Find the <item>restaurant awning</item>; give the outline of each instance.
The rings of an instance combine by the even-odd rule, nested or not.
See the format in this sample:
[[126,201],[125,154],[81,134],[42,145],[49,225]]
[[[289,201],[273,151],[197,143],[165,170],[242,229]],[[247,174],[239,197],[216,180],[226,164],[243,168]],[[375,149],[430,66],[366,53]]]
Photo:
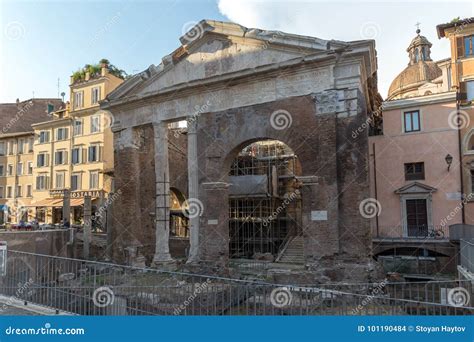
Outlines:
[[29,205],[27,206],[36,207],[61,207],[63,203],[63,200],[61,199],[43,199],[45,200],[40,200],[34,203],[32,203]]
[[84,199],[82,198],[73,198],[75,199],[70,199],[70,205],[71,207],[75,207],[80,206],[84,204]]

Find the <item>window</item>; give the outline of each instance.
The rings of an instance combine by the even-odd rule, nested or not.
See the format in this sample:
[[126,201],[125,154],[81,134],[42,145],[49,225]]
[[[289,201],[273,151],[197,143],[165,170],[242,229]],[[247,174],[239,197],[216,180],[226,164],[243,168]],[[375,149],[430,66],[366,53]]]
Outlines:
[[45,143],[49,142],[49,131],[41,131],[39,134],[39,143]]
[[56,131],[56,140],[60,141],[61,140],[66,140],[68,137],[68,129],[66,128],[58,128]]
[[7,198],[11,198],[13,197],[12,194],[12,188],[11,186],[7,186],[7,192],[6,196]]
[[464,37],[464,55],[462,56],[469,56],[473,55],[473,40],[474,36],[468,36]]
[[100,121],[100,115],[95,115],[91,117],[91,129],[90,127],[91,133],[95,133],[100,132],[101,128]]
[[0,142],[0,156],[4,156],[6,153],[6,149],[5,142]]
[[75,119],[74,122],[74,136],[82,135],[83,133],[83,121],[80,119]]
[[99,172],[97,171],[90,171],[90,189],[98,189],[99,187]]
[[404,112],[404,130],[406,133],[420,131],[420,118],[419,111],[411,111],[409,112]]
[[23,154],[24,152],[24,139],[19,139],[18,142],[18,154]]
[[49,104],[48,102],[47,107],[47,114],[49,114],[53,112],[54,110],[54,106],[53,104]]
[[4,165],[0,165],[0,176],[4,176]]
[[14,153],[14,141],[9,141],[8,144],[8,153],[9,155],[13,155]]
[[93,145],[88,147],[88,161],[91,162],[96,162],[100,161],[100,150],[101,150],[99,145]]
[[404,164],[405,168],[405,180],[423,180],[425,179],[424,168],[424,163],[422,162],[419,162],[415,163],[408,163]]
[[33,148],[34,140],[33,138],[29,138],[28,141],[28,152],[31,153],[33,152]]
[[57,172],[55,181],[56,189],[64,189],[65,185],[64,181],[65,177],[65,173],[63,172]]
[[20,161],[17,165],[17,175],[20,176],[23,174],[23,163],[21,162]]
[[48,166],[49,164],[49,155],[46,153],[39,153],[37,156],[37,167],[41,167]]
[[27,169],[28,175],[32,175],[33,171],[33,162],[29,161],[31,162],[28,162],[28,171]]
[[41,174],[36,177],[36,190],[44,190],[48,189],[48,178],[46,174]]
[[97,104],[99,102],[100,98],[100,87],[93,87],[91,91],[91,101],[92,105]]
[[27,185],[27,191],[26,196],[28,197],[32,197],[32,185]]
[[71,191],[80,190],[81,188],[81,175],[79,174],[73,174],[71,177]]
[[61,150],[55,152],[55,165],[60,165],[67,164],[67,151],[63,150]]
[[2,187],[0,187],[0,199],[3,198],[4,198],[4,188]]
[[81,162],[82,148],[80,147],[75,147],[74,149],[73,147],[71,154],[72,152],[72,164],[80,164]]
[[81,92],[75,92],[74,95],[74,108],[77,109],[82,108],[83,106],[83,91],[79,91]]
[[13,164],[8,164],[7,169],[7,176],[12,176],[13,174]]
[[18,185],[16,189],[16,197],[22,197],[22,186],[20,185]]

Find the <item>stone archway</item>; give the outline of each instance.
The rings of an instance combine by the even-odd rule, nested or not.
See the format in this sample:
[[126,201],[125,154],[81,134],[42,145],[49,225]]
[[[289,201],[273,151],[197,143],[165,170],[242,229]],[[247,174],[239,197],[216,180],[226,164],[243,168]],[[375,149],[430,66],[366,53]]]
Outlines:
[[275,260],[285,243],[302,232],[301,221],[301,195],[297,178],[301,173],[301,167],[297,156],[289,146],[277,140],[266,139],[253,142],[242,149],[233,161],[229,173],[229,258],[235,258]]

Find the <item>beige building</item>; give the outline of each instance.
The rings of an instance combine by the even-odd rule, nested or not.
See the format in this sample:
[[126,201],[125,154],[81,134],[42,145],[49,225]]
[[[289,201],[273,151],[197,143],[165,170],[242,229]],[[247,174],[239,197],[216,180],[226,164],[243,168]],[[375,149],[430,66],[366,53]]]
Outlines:
[[84,196],[89,195],[93,200],[93,207],[97,208],[104,200],[112,188],[113,152],[113,138],[110,128],[114,118],[105,111],[100,110],[98,102],[124,81],[120,78],[111,73],[108,64],[103,63],[95,72],[93,68],[81,74],[76,73],[71,77],[70,94],[70,99],[65,108],[54,112],[51,120],[39,123],[33,125],[36,139],[33,147],[35,163],[33,173],[34,182],[33,195],[37,218],[40,223],[60,223],[62,219],[62,200],[65,189],[69,189],[71,193],[71,217],[69,221],[74,224],[82,224]]
[[31,99],[21,102],[0,104],[0,123],[1,127],[0,140],[0,226],[9,223],[17,223],[21,221],[31,221],[34,217],[34,212],[31,207],[33,191],[33,151],[34,135],[31,123],[46,120],[53,111],[59,109],[63,104],[60,99]]

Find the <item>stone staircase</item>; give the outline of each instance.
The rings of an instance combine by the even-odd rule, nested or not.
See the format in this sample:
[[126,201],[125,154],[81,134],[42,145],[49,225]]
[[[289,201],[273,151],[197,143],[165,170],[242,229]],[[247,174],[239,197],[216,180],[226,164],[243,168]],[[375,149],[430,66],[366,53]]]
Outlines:
[[283,251],[277,262],[279,263],[296,264],[304,264],[304,243],[303,236],[296,236],[291,240]]

